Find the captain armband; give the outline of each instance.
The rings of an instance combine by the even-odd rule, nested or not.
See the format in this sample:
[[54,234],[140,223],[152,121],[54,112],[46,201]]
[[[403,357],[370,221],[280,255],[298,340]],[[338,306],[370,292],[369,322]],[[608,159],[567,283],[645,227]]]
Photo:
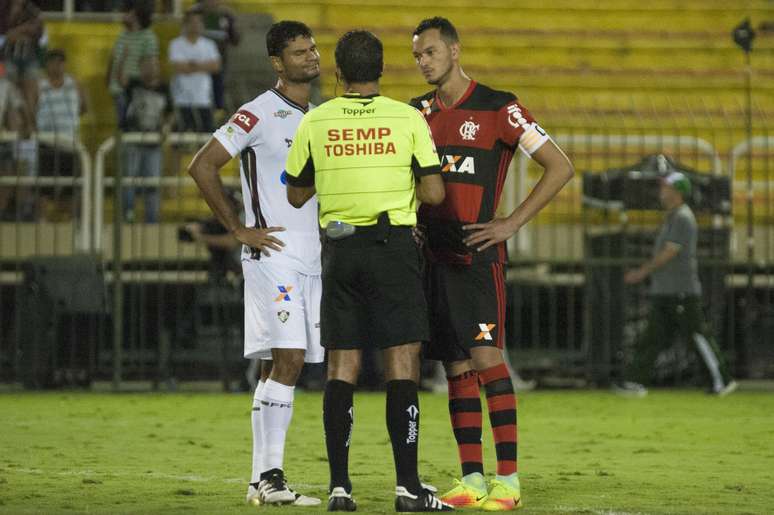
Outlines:
[[546,132],[546,131],[535,122],[531,122],[526,128],[524,132],[519,139],[518,147],[527,155],[530,156],[540,148],[544,144],[551,139]]

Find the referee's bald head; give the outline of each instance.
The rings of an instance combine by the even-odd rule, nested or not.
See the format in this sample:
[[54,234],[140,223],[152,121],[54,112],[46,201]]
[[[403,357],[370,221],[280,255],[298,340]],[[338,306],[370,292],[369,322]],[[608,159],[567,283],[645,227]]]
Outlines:
[[380,40],[371,32],[364,30],[353,30],[343,35],[337,43],[335,50],[335,61],[343,80],[349,83],[364,83],[378,81],[382,74],[383,68],[383,46]]

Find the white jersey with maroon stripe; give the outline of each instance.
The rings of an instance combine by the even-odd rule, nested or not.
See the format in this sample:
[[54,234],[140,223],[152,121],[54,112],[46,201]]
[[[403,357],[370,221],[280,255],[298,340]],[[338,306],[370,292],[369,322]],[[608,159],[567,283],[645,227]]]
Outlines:
[[246,215],[245,222],[248,227],[263,227],[282,226],[286,231],[271,233],[286,244],[281,252],[269,250],[270,256],[261,255],[247,247],[243,247],[242,260],[259,259],[305,274],[315,275],[321,272],[317,197],[313,197],[299,210],[288,204],[286,193],[285,163],[296,129],[306,110],[272,88],[245,104],[222,126],[213,135],[233,157],[241,153],[241,182]]

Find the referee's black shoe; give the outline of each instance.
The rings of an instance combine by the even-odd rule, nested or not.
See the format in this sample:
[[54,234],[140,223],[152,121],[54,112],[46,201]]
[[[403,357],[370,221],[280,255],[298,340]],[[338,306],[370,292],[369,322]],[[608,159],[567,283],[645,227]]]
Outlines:
[[327,511],[347,511],[352,512],[356,511],[356,504],[350,493],[349,493],[342,487],[334,487],[330,494]]
[[400,513],[413,512],[455,511],[453,507],[437,498],[430,490],[423,488],[421,493],[418,495],[411,494],[407,489],[401,486],[396,486],[395,510]]

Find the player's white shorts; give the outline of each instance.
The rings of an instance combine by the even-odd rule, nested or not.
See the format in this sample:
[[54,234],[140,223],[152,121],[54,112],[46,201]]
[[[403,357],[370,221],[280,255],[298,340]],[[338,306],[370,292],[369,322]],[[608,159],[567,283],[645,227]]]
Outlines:
[[242,264],[244,279],[245,325],[244,357],[250,359],[271,359],[271,348],[296,349],[305,349],[305,363],[321,363],[324,359],[324,350],[320,344],[320,304],[322,288],[321,277],[317,275],[306,275],[274,265],[251,260],[243,260]]

